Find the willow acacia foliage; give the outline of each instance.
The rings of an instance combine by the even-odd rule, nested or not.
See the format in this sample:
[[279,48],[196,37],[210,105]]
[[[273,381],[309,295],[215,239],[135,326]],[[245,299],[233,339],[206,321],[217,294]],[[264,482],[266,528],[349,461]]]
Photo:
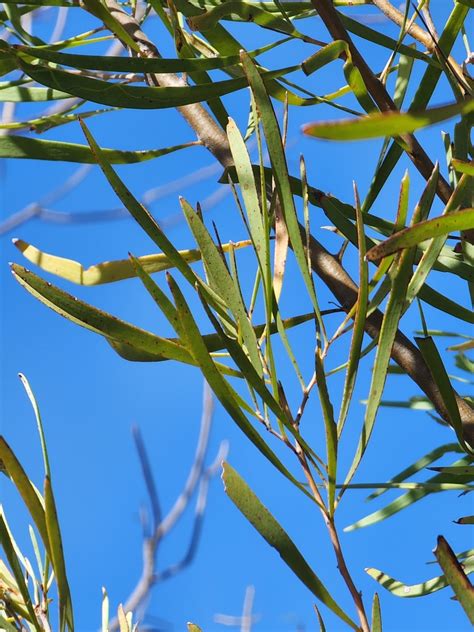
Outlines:
[[[436,547],[437,576],[410,586],[375,568],[366,570],[374,580],[374,595],[361,595],[353,569],[348,567],[336,522],[337,509],[353,488],[375,488],[372,498],[391,488],[403,490],[396,499],[348,527],[348,531],[376,524],[434,492],[471,491],[473,475],[474,413],[470,399],[454,388],[443,349],[431,334],[424,308],[440,310],[457,323],[456,335],[467,339],[449,349],[460,369],[470,367],[474,253],[473,160],[470,133],[474,112],[467,26],[471,1],[451,2],[449,18],[435,30],[427,2],[401,12],[385,0],[372,1],[387,19],[399,27],[397,39],[367,25],[353,8],[365,1],[317,0],[310,2],[207,2],[203,0],[135,3],[130,7],[108,0],[85,0],[80,4],[48,0],[29,4],[6,2],[1,16],[10,36],[0,43],[0,68],[4,75],[0,98],[5,102],[63,102],[56,112],[2,123],[1,157],[97,164],[122,205],[155,245],[156,253],[100,263],[86,269],[78,262],[18,239],[15,247],[34,266],[26,269],[20,256],[12,266],[13,277],[34,297],[64,317],[104,338],[121,357],[131,362],[176,362],[196,366],[233,422],[275,470],[275,486],[283,475],[309,502],[306,511],[320,513],[350,606],[324,578],[324,569],[309,563],[296,543],[229,462],[222,465],[226,494],[316,600],[319,629],[327,618],[348,629],[380,632],[382,627],[377,583],[398,597],[423,596],[450,585],[470,622],[474,622],[474,592],[467,576],[474,567],[473,551],[455,554],[443,535],[443,515]],[[153,160],[198,144],[222,166],[221,181],[232,189],[243,232],[223,245],[200,208],[181,198],[182,215],[189,228],[189,248],[181,251],[137,196],[116,166]],[[408,408],[424,404],[446,428],[446,442],[384,483],[354,482],[378,418],[385,415],[383,393],[388,373],[399,371],[411,378],[418,398],[397,403]],[[373,138],[383,139],[370,184],[361,199],[356,184],[352,201],[311,186],[303,156],[298,174],[289,174],[285,125],[294,108],[305,108],[304,134],[339,144]],[[74,629],[73,598],[69,589],[46,452],[44,494],[38,494],[7,442],[2,440],[0,456],[31,515],[56,579],[60,629]],[[187,121],[196,138],[191,142],[157,149],[131,151],[101,146],[99,134],[90,133],[90,119],[113,117],[115,110],[173,110]],[[94,306],[70,294],[63,281],[88,286],[115,283],[137,276],[175,333],[172,338],[142,329]],[[7,565],[0,568],[5,583],[16,597],[0,600],[1,622],[6,629],[46,630],[50,615],[44,585],[23,579],[29,563],[18,551],[5,521],[0,524]],[[35,34],[37,12],[56,6],[88,14],[96,29],[48,43]],[[373,367],[363,421],[347,423],[361,359],[372,353]],[[376,205],[401,157],[411,165],[400,183],[398,201],[382,216]],[[418,139],[418,130],[446,121],[455,131],[444,135],[444,154],[430,156]],[[261,56],[300,39],[303,55],[288,66],[267,67]],[[288,260],[305,295],[291,314],[282,309]],[[176,47],[176,57],[164,58],[157,43],[146,34],[150,19],[160,20]],[[250,50],[238,39],[234,23],[249,23],[247,29],[264,29],[269,43]],[[331,239],[313,230],[312,207],[323,213],[340,240],[340,253],[330,254]],[[245,89],[248,96],[248,126],[239,130],[231,96]],[[317,419],[325,443],[315,442],[306,416],[309,397],[319,400]],[[54,140],[55,127],[81,125],[83,144]],[[339,88],[325,95],[313,92],[328,67],[338,74]],[[421,335],[402,331],[399,322],[404,313],[420,310]],[[243,273],[255,279],[251,293],[244,285],[240,254],[251,251],[253,264]],[[445,293],[437,273],[462,284],[464,296]],[[410,201],[410,180],[420,174],[425,183],[415,206]],[[345,342],[346,362],[333,369],[334,342]],[[343,256],[347,247],[356,264],[356,280],[348,274]],[[338,307],[327,310],[321,299],[323,286],[332,293]],[[439,84],[449,91],[449,103],[441,103],[433,96]],[[329,375],[343,370],[343,389],[332,388]],[[326,41],[311,36],[316,20],[325,25]],[[113,55],[95,52],[103,40],[117,45]],[[131,617],[120,610],[117,620],[124,631],[132,628]],[[387,55],[375,73],[366,62]],[[427,476],[425,468],[442,457],[441,466]],[[143,592],[125,607],[137,607],[146,596]],[[56,284],[43,279],[42,270],[59,278]],[[374,51],[364,58],[356,41]],[[49,131],[47,140],[24,131]],[[416,483],[406,480],[421,471],[424,478]],[[465,515],[457,522],[470,525],[474,517]],[[277,104],[284,108],[284,125],[279,119]],[[340,452],[343,439],[351,449]],[[314,369],[307,375],[308,356]]]

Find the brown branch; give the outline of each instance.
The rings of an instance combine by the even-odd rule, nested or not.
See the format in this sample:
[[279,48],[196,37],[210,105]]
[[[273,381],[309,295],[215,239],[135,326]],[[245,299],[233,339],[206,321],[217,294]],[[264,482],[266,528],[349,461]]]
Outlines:
[[[354,63],[361,73],[370,93],[381,110],[388,111],[397,109],[384,86],[372,72],[358,51],[340,20],[337,12],[330,0],[312,0],[314,6],[334,39],[342,39],[348,43]],[[432,402],[440,416],[449,423],[449,416],[438,389],[420,352],[402,332],[398,331],[391,353],[392,357],[397,363],[415,382]],[[310,252],[312,269],[325,283],[344,307],[349,310],[357,299],[357,286],[337,259],[326,250],[314,237],[310,236]],[[231,153],[226,135],[201,104],[192,104],[178,108],[205,146],[217,159],[224,168],[233,164]],[[144,56],[151,57],[160,57],[160,52],[141,30],[137,22],[113,0],[106,0],[106,5],[116,18],[140,46]],[[410,148],[408,153],[424,177],[428,180],[433,170],[433,164],[413,135],[402,137]],[[469,443],[474,445],[474,411],[463,398],[456,394],[457,401],[464,430],[464,437]],[[174,74],[157,74],[146,78],[153,85],[183,86],[183,81]],[[381,311],[376,311],[366,320],[365,330],[373,338],[379,337],[383,315]],[[451,194],[451,187],[440,176],[438,184],[438,195],[447,202]],[[302,237],[306,241],[305,229],[301,226]]]
[[[431,27],[432,33],[423,29],[418,25],[407,20],[407,32],[415,39],[421,43],[432,53],[439,54],[437,39],[433,38],[432,34],[435,34],[435,29]],[[372,0],[373,4],[377,6],[386,17],[400,27],[404,24],[405,18],[404,14],[395,7],[387,0]],[[460,81],[464,82],[462,70],[457,62],[452,56],[448,56],[449,63],[454,73]],[[427,10],[424,7],[423,11]],[[429,17],[432,27],[432,22]]]
[[[343,40],[348,44],[354,64],[360,72],[369,94],[382,112],[397,111],[397,107],[388,93],[384,85],[372,71],[354,44],[331,0],[311,0],[314,6],[334,40]],[[399,137],[403,143],[403,147],[414,164],[423,177],[428,180],[434,170],[434,164],[419,143],[413,134],[405,134]],[[437,192],[442,202],[447,203],[452,193],[452,189],[445,179],[440,176],[438,181]]]

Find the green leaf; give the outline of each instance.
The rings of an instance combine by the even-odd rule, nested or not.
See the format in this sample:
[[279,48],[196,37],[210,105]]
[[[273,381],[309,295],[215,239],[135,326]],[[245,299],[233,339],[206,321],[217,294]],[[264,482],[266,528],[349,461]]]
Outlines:
[[74,297],[22,267],[12,263],[12,271],[16,280],[28,291],[46,305],[62,316],[81,326],[105,337],[120,354],[130,359],[134,358],[134,353],[138,352],[139,358],[143,356],[149,360],[155,360],[173,359],[187,363],[193,363],[188,351],[175,340],[162,338],[119,319]]
[[35,416],[41,444],[45,473],[49,478],[51,475],[48,453],[46,443],[43,425],[39,408],[36,398],[26,377],[21,372],[18,375],[24,387],[33,409]]
[[359,270],[359,286],[357,300],[351,311],[355,311],[354,323],[348,362],[339,416],[337,424],[338,436],[341,435],[347,416],[354,389],[356,378],[361,356],[361,351],[365,330],[365,322],[367,313],[368,301],[368,267],[364,257],[366,251],[363,218],[360,207],[357,189],[355,189],[356,193],[357,242],[358,246]]
[[[73,143],[45,140],[15,135],[0,136],[0,158],[30,159],[67,162],[96,164],[96,160],[89,146]],[[149,150],[127,151],[112,149],[102,149],[103,154],[111,164],[130,164],[144,162],[186,148],[201,144],[198,142],[192,142],[161,149]]]
[[[27,75],[40,84],[58,90],[66,92],[68,97],[73,96],[100,104],[131,109],[151,109],[174,108],[189,104],[205,101],[237,91],[247,86],[247,79],[243,77],[199,85],[178,87],[150,87],[132,86],[125,84],[112,83],[51,68],[47,68],[30,64],[18,57],[20,67]],[[292,67],[264,73],[265,78],[270,79],[282,76],[297,68]],[[0,90],[0,102],[3,94]]]
[[251,163],[243,138],[233,119],[229,119],[227,127],[227,133],[234,163],[238,176],[238,180],[242,194],[247,214],[250,232],[257,257],[263,274],[266,269],[268,257],[268,237],[265,233],[260,205]]
[[14,453],[3,437],[0,437],[0,461],[3,465],[4,469],[13,482],[24,502],[37,528],[48,553],[50,553],[49,540],[46,526],[45,515],[41,497],[34,487]]
[[[31,47],[20,45],[15,50],[21,55],[25,55],[63,65],[81,69],[98,70],[113,72],[138,73],[163,73],[200,72],[226,68],[240,64],[240,58],[238,54],[206,58],[183,58],[177,59],[112,56],[96,55],[80,55],[60,52],[51,48],[37,47]],[[248,52],[251,57],[255,57],[265,52],[269,48],[265,46]]]
[[[447,578],[443,575],[430,579],[414,585],[408,585],[398,580],[375,568],[369,568],[365,571],[381,585],[395,596],[406,598],[410,598],[423,596],[434,593],[441,589],[445,588],[448,584]],[[464,561],[463,566],[466,573],[470,573],[474,571],[474,555]]]
[[465,516],[460,518],[456,520],[455,521],[456,524],[462,524],[460,525],[467,524],[474,524],[474,515],[469,515],[471,516]]
[[293,250],[307,290],[317,317],[318,326],[324,338],[325,336],[325,329],[311,277],[307,264],[306,254],[304,248],[288,174],[288,169],[277,120],[262,78],[251,59],[242,51],[241,55],[243,66],[248,78],[261,118],[266,139],[276,185]]
[[333,518],[335,509],[335,497],[337,466],[338,440],[337,426],[334,419],[334,413],[327,386],[321,348],[316,349],[316,378],[325,429],[327,462],[328,486],[328,513]]
[[[417,502],[433,492],[442,491],[442,486],[450,480],[449,475],[441,474],[437,474],[427,480],[428,486],[422,483],[410,490],[387,505],[349,526],[343,530],[347,532],[378,523],[392,516],[407,507]],[[469,465],[471,461],[468,456],[455,462],[455,466],[462,466]],[[460,483],[468,483],[473,480],[473,476],[464,476],[463,481],[459,480]],[[390,487],[394,484],[389,484]]]
[[439,536],[437,542],[437,546],[434,552],[439,564],[444,572],[445,578],[453,590],[458,601],[464,610],[472,625],[474,622],[474,588],[469,580],[463,567],[458,561],[451,548],[443,536]]
[[349,618],[331,596],[319,578],[313,571],[291,539],[269,511],[261,502],[243,479],[228,463],[224,462],[222,478],[225,486],[225,491],[234,504],[267,542],[271,546],[276,549],[283,560],[304,585],[321,601],[349,626],[355,630],[359,630],[357,624]]
[[45,511],[46,524],[50,545],[51,559],[57,584],[59,597],[60,625],[61,630],[65,629],[66,623],[70,631],[74,630],[74,625],[71,596],[67,578],[63,549],[62,540],[54,497],[49,477],[46,475],[44,489]]
[[408,228],[401,230],[385,241],[372,248],[367,252],[366,256],[369,261],[376,261],[401,249],[414,246],[423,241],[449,234],[450,232],[474,228],[474,208],[467,208],[456,212],[452,212],[414,225]]
[[374,593],[374,596],[372,606],[372,621],[371,632],[382,632],[382,623],[380,603],[379,597],[377,593]]
[[467,162],[457,159],[452,159],[451,162],[452,165],[455,170],[460,173],[463,173],[470,176],[474,176],[474,161]]
[[455,394],[440,355],[432,338],[430,337],[416,337],[415,339],[433,379],[439,391],[448,414],[450,424],[454,429],[459,442],[462,448],[470,454],[474,454],[474,447],[470,449],[463,436],[463,426]]
[[235,318],[251,361],[257,371],[261,376],[263,370],[257,340],[240,293],[237,288],[221,256],[208,231],[199,216],[185,200],[181,198],[181,206],[187,221],[201,252],[202,259],[213,288],[221,298],[224,304],[228,306]]
[[411,111],[405,113],[391,112],[379,112],[356,119],[350,119],[319,123],[310,123],[303,126],[302,131],[307,135],[323,139],[344,141],[353,140],[358,140],[401,135],[414,132],[418,129],[441,122],[459,115],[467,115],[474,111],[474,98],[466,101],[446,106],[428,109],[419,112]]
[[239,405],[240,398],[221,374],[210,356],[198,327],[186,302],[178,286],[169,273],[166,275],[173,295],[180,320],[180,332],[195,361],[201,369],[202,373],[219,400],[236,424],[262,454],[289,480],[308,496],[312,498],[309,493],[293,476],[282,463],[251,424]]
[[0,512],[0,542],[5,553],[7,559],[16,581],[16,586],[21,594],[24,603],[27,609],[30,621],[38,631],[42,629],[36,615],[34,608],[23,573],[19,560],[15,552],[15,548],[12,542],[9,531],[5,522],[3,514],[3,509]]
[[[399,483],[428,467],[432,463],[448,453],[453,452],[462,452],[458,443],[447,443],[432,450],[390,479],[389,479],[388,483]],[[387,488],[374,491],[366,500],[371,500],[383,494]],[[438,468],[429,468],[438,471],[442,470]]]
[[[392,348],[398,329],[398,324],[403,311],[406,289],[408,284],[412,263],[410,250],[404,250],[397,263],[391,281],[391,291],[382,321],[368,399],[368,403],[362,429],[354,458],[346,477],[345,484],[350,482],[356,471],[368,445],[374,426],[386,380],[388,366],[390,361]],[[408,175],[406,174],[402,181],[400,193],[400,201],[406,201],[409,187]]]

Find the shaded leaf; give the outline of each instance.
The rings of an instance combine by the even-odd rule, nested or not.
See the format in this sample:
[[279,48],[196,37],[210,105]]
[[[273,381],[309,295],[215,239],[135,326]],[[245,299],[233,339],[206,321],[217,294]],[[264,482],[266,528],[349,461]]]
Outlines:
[[224,483],[226,493],[241,512],[260,534],[279,554],[283,560],[306,587],[341,619],[356,631],[360,628],[351,620],[333,599],[319,578],[315,574],[289,536],[241,477],[228,463],[224,462],[222,478]]
[[[96,164],[96,160],[88,145],[32,138],[15,135],[0,136],[0,158],[30,159],[67,162]],[[198,142],[192,142],[161,149],[130,151],[111,149],[102,149],[103,154],[111,164],[130,164],[144,162],[186,148],[201,144]]]
[[446,579],[453,590],[460,604],[468,617],[471,624],[474,624],[474,588],[469,580],[463,567],[458,561],[451,548],[443,536],[438,536],[437,545],[434,551],[436,557],[444,573]]

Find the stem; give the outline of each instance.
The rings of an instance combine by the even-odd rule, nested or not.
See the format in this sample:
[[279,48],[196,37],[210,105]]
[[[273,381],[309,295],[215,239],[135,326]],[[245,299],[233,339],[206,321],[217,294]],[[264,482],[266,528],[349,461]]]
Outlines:
[[[326,250],[314,237],[310,236],[309,245],[312,269],[327,285],[344,308],[349,310],[357,299],[357,286],[337,259]],[[343,25],[335,8],[330,0],[311,0],[334,39],[342,39],[349,44],[353,58],[353,62],[357,65],[372,96],[383,111],[396,109],[384,86],[372,72],[356,48]],[[449,423],[449,415],[438,389],[419,351],[403,333],[398,330],[391,356],[418,385],[431,401],[442,418]],[[234,164],[226,135],[201,104],[197,103],[177,108],[188,122],[206,148],[213,154],[224,168]],[[143,57],[161,57],[156,47],[141,30],[140,25],[113,0],[105,0],[106,5],[113,15],[141,47]],[[456,395],[465,438],[470,444],[474,444],[474,411],[460,396]],[[409,135],[412,146],[418,150],[409,154],[427,180],[433,171],[433,164],[413,136]],[[183,80],[172,74],[155,74],[146,77],[150,85],[184,86]],[[365,329],[372,338],[378,338],[383,315],[377,311],[366,320]],[[438,185],[438,195],[447,201],[451,194],[451,187],[440,177]],[[304,243],[306,243],[306,231],[302,225],[300,229]]]
[[333,519],[328,514],[319,490],[315,482],[308,465],[306,457],[300,446],[297,444],[297,451],[299,460],[310,488],[323,516],[335,554],[337,562],[337,567],[352,597],[361,626],[362,632],[370,632],[370,627],[361,596],[355,585],[345,561],[335,524]]
[[[348,44],[354,65],[358,68],[369,93],[382,112],[398,111],[394,103],[383,84],[372,71],[354,44],[331,0],[311,0],[314,6],[334,40],[343,40]],[[403,142],[405,150],[416,167],[427,181],[434,170],[434,165],[413,134],[404,134],[399,137]],[[452,189],[445,179],[440,177],[438,181],[437,194],[443,202],[447,203],[452,193]]]

